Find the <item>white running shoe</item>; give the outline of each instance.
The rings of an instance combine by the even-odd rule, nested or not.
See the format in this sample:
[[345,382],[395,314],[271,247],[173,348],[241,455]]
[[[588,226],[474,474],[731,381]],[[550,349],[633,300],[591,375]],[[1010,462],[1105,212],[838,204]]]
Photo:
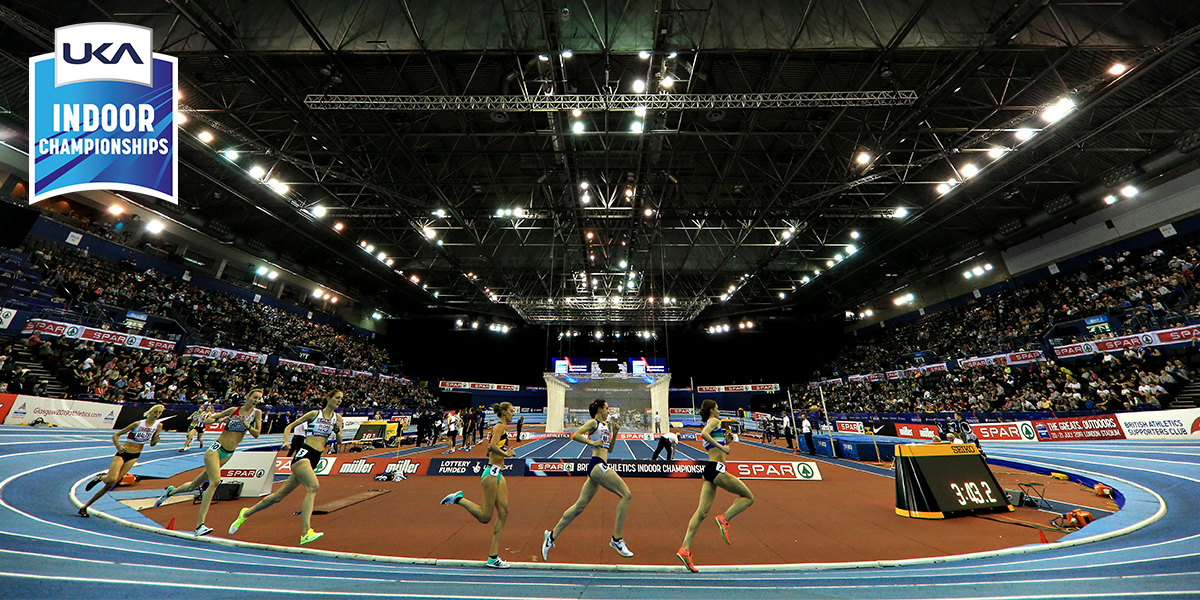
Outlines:
[[542,556],[544,562],[548,562],[548,553],[551,548],[555,547],[551,537],[552,531],[544,531],[544,541],[542,547]]
[[486,566],[491,568],[504,569],[510,568],[508,563],[499,557],[489,557]]
[[440,504],[445,505],[456,504],[459,500],[463,498],[463,491],[457,491],[446,496],[441,500]]
[[634,555],[627,547],[624,539],[618,540],[612,540],[610,537],[610,546],[619,553],[622,557],[631,557]]
[[208,534],[214,531],[214,529],[205,525],[200,525],[195,531],[195,536],[200,537]]
[[169,496],[174,489],[174,486],[168,486],[165,490],[163,494],[156,500],[153,506],[156,508],[160,506]]

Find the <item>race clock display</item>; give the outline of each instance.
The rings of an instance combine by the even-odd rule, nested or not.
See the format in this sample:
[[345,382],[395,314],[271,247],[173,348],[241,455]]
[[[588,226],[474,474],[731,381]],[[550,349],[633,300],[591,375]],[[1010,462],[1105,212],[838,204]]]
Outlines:
[[1008,511],[1015,510],[1009,505],[1006,495],[975,444],[929,444],[925,445],[900,445],[896,447],[896,514],[908,517],[937,519],[979,512]]

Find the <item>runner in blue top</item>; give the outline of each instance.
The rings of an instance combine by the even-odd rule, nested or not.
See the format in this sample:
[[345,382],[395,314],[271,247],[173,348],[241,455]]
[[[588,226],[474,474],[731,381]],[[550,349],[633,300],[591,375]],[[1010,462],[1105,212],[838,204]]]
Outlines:
[[482,506],[465,499],[461,490],[448,495],[441,501],[442,505],[459,504],[481,523],[486,524],[490,522],[494,512],[496,516],[489,558],[485,566],[493,568],[509,568],[508,563],[499,557],[500,542],[508,512],[508,498],[507,483],[503,477],[504,459],[514,457],[514,451],[508,448],[507,425],[511,420],[514,410],[511,402],[493,404],[492,410],[499,420],[491,431],[488,448],[489,465],[483,469],[481,479],[483,494]]
[[737,477],[726,472],[726,457],[731,451],[726,435],[720,424],[719,413],[716,401],[709,399],[703,401],[700,410],[700,416],[706,423],[701,435],[704,447],[708,452],[708,460],[704,472],[699,505],[689,523],[682,546],[676,555],[691,572],[699,572],[694,565],[690,547],[698,527],[706,519],[714,499],[717,486],[739,496],[725,512],[715,518],[723,538],[727,544],[731,543],[729,536],[729,521],[754,503],[753,495],[746,485]]
[[608,424],[609,406],[605,399],[595,399],[588,408],[592,418],[572,434],[571,440],[592,446],[592,457],[587,470],[587,478],[576,503],[566,510],[552,531],[545,531],[542,549],[543,561],[548,560],[549,549],[555,546],[554,542],[571,522],[585,509],[601,486],[619,496],[613,535],[609,546],[625,557],[632,557],[633,553],[627,547],[622,537],[623,526],[631,494],[623,479],[607,464],[608,455],[615,441],[618,428],[615,423],[611,429]]

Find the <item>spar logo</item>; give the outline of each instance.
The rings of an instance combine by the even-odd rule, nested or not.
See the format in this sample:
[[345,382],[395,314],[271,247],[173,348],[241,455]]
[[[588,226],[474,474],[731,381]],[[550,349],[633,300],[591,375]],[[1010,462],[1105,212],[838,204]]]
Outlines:
[[265,470],[261,469],[221,469],[221,478],[261,478],[265,477]]
[[79,327],[73,326],[69,326],[66,330],[65,334],[67,337],[74,338],[78,337],[80,331]]
[[[1200,433],[1200,417],[1198,417],[1193,423],[1190,429],[1190,433],[1193,434]],[[22,404],[22,409],[24,406]]]
[[1036,435],[1032,426],[1028,423],[1022,423],[1020,429],[1020,434],[1022,439],[1031,441],[1035,439]]
[[811,466],[805,463],[800,463],[800,467],[798,471],[799,476],[803,479],[811,479],[814,477],[815,473]]

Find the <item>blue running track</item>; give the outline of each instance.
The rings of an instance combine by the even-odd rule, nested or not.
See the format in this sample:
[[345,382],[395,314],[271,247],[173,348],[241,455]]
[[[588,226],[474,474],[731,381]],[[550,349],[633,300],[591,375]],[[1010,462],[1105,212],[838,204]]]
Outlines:
[[[779,599],[812,598],[942,598],[958,600],[1016,598],[1200,598],[1200,450],[1200,442],[1112,442],[988,445],[989,456],[1081,473],[1112,482],[1130,498],[1125,509],[1043,550],[887,567],[845,568],[813,565],[746,571],[604,571],[516,568],[506,571],[424,564],[397,564],[235,547],[162,535],[121,525],[97,516],[80,519],[68,495],[75,484],[107,466],[113,452],[110,432],[0,427],[0,598],[182,598],[186,599],[304,597],[484,599],[523,598]],[[583,447],[558,441],[528,443],[519,450],[544,456],[536,445],[559,456],[577,456]],[[142,461],[176,456],[183,435],[170,433],[157,448],[146,448]],[[1070,541],[1140,524],[1140,528],[1119,536],[1072,546]],[[93,507],[133,521],[133,511],[109,500]],[[613,457],[648,455],[653,449],[620,443]],[[724,557],[736,563],[736,545]],[[280,443],[269,436],[257,442]]]

